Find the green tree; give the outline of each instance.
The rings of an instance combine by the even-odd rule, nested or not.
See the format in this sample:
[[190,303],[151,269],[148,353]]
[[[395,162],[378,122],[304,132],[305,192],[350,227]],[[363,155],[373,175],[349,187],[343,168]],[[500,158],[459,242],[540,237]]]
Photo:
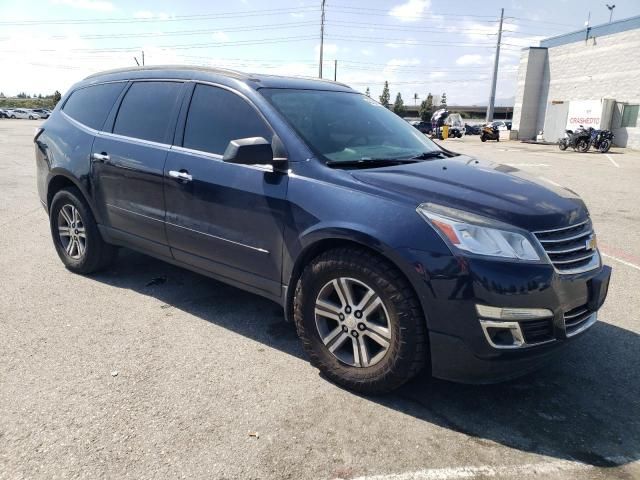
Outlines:
[[365,93],[366,96],[368,97],[372,96],[371,95],[369,87],[367,87]]
[[420,104],[419,114],[422,121],[429,121],[431,117],[433,110],[433,96],[430,92],[424,101]]
[[393,112],[400,116],[402,116],[406,113],[406,109],[400,92],[398,92],[393,107]]
[[379,98],[380,103],[384,106],[388,108],[390,101],[390,94],[388,81],[385,81],[382,93]]
[[447,106],[447,101],[446,92],[443,92],[441,98],[440,105],[441,103],[441,108],[446,108]]
[[52,101],[53,100],[55,106],[58,102],[59,102],[61,98],[61,94],[60,92],[56,90],[53,95]]

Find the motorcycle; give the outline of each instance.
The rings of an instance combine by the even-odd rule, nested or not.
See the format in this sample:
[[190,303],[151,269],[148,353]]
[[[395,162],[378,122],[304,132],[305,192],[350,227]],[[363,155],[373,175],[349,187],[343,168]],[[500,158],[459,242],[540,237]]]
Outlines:
[[598,150],[602,153],[608,152],[612,145],[612,141],[614,137],[614,135],[611,131],[607,130],[592,130],[591,135],[590,141],[590,145],[594,148]]
[[500,138],[499,131],[497,126],[486,125],[482,127],[480,139],[482,142],[486,142],[488,140],[495,140],[499,142]]
[[565,130],[565,137],[559,139],[558,144],[559,150],[564,151],[570,147],[579,152],[585,153],[589,150],[591,143],[591,132],[580,125],[579,128],[574,131],[569,129]]

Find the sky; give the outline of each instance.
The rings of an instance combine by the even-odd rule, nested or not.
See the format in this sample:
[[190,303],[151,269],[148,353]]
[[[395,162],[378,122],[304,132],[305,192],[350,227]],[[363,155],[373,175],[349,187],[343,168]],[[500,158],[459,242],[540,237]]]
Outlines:
[[[29,94],[46,94],[58,90],[63,93],[77,81],[97,71],[135,65],[144,49],[146,65],[179,64],[215,66],[249,72],[318,77],[321,0],[238,0],[234,1],[158,0],[0,0],[0,91],[9,96],[23,91]],[[591,12],[591,25],[609,22],[609,12],[604,1],[527,0],[458,0],[454,2],[439,2],[427,0],[326,0],[323,77],[334,79],[334,60],[337,60],[337,80],[364,92],[368,87],[373,97],[378,98],[385,81],[389,82],[392,99],[400,92],[406,104],[420,102],[429,92],[438,95],[445,91],[450,105],[487,105],[501,8],[506,9],[496,97],[498,105],[513,105],[518,64],[523,47],[538,45],[540,39],[581,29]],[[613,20],[640,14],[640,0],[617,0]]]

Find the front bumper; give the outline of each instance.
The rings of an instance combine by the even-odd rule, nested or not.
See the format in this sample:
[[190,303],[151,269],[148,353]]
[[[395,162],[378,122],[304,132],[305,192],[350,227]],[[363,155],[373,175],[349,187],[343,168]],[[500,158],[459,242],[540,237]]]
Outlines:
[[[571,275],[559,274],[551,265],[493,261],[487,259],[451,257],[433,257],[424,252],[407,251],[405,256],[412,260],[411,279],[420,297],[426,316],[429,331],[432,373],[435,377],[467,383],[493,383],[520,376],[538,368],[553,358],[574,338],[587,331],[596,322],[598,310],[606,299],[611,271],[610,267],[602,265],[591,271]],[[515,348],[501,348],[489,342],[476,305],[510,308],[547,309],[550,318],[518,321],[523,337],[522,345]],[[484,319],[497,323],[496,319]]]

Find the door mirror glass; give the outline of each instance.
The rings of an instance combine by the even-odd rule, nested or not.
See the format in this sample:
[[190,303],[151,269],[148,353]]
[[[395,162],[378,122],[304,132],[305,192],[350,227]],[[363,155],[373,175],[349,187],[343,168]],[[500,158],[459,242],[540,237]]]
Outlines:
[[238,139],[230,141],[223,155],[223,161],[233,163],[248,165],[272,165],[274,157],[271,143],[262,137],[252,137],[248,138]]

